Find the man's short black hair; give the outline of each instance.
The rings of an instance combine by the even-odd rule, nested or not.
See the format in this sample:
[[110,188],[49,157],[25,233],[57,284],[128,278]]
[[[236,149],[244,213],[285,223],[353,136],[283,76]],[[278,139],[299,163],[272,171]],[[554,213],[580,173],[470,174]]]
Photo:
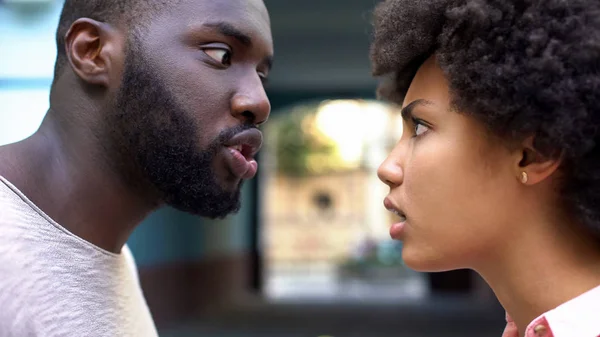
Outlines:
[[378,5],[375,11],[374,37],[370,53],[374,75],[386,77],[378,91],[381,97],[401,103],[418,68],[428,57],[435,55],[449,82],[453,103],[457,110],[476,118],[496,134],[509,141],[519,141],[534,135],[536,149],[545,155],[563,160],[561,167],[562,185],[559,194],[568,213],[600,237],[600,0],[388,0]]
[[130,29],[139,28],[144,21],[150,19],[152,15],[162,10],[168,5],[177,2],[176,0],[65,0],[63,8],[56,33],[57,57],[55,68],[55,78],[60,75],[62,70],[67,62],[64,40],[65,36],[73,22],[80,18],[89,18],[98,21],[115,25],[122,24],[126,25]]

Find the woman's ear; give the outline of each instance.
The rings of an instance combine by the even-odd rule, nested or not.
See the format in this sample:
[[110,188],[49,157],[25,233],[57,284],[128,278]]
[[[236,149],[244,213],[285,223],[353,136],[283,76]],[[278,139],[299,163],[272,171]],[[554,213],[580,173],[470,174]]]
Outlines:
[[532,185],[542,182],[556,172],[561,163],[561,156],[553,157],[544,155],[535,148],[534,143],[534,137],[532,136],[524,140],[519,147],[515,157],[515,166],[514,164],[515,175],[523,184]]

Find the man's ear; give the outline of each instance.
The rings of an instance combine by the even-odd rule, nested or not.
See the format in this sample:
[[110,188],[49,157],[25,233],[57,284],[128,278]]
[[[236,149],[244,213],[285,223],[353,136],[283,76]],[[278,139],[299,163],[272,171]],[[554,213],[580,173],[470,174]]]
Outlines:
[[534,137],[528,137],[522,142],[515,159],[515,163],[514,167],[516,176],[523,183],[527,185],[533,185],[542,182],[558,170],[561,163],[561,156],[550,156],[544,155],[537,150],[534,145]]
[[115,65],[112,63],[118,58],[118,54],[122,49],[121,41],[116,30],[109,25],[87,18],[80,18],[73,23],[70,28],[65,37],[65,51],[74,72],[84,81],[90,84],[108,87],[110,80],[110,74],[111,70]]

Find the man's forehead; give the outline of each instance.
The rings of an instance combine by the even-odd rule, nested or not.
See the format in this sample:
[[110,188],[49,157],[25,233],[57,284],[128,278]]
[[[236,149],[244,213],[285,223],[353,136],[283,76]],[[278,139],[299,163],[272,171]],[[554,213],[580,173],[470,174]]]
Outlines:
[[[273,54],[273,43],[268,13],[261,0],[180,0],[175,3],[166,11],[153,17],[146,27],[148,31],[144,38],[145,43],[149,49],[161,54],[169,49],[165,47],[178,41],[187,41],[187,43],[199,43],[218,42],[218,36],[225,36],[241,41],[234,36],[226,33],[238,32],[250,39],[252,44],[243,44],[255,50],[260,51],[270,58]],[[223,27],[232,28],[224,32]]]
[[207,0],[183,0],[179,7],[174,12],[172,17],[188,31],[195,30],[204,27],[218,28],[219,25],[233,27],[237,30],[247,35],[254,35],[253,38],[264,38],[271,44],[271,32],[269,15],[262,0],[221,0],[217,1]]
[[199,23],[207,20],[218,21],[227,21],[243,23],[250,22],[257,23],[270,24],[268,12],[262,0],[220,0],[216,1],[212,0],[182,0],[179,7],[178,14],[182,14],[189,23]]

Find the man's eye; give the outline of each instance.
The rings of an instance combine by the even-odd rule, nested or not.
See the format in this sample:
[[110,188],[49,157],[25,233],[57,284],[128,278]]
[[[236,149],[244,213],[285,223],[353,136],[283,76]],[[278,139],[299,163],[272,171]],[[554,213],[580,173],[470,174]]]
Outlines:
[[267,76],[263,74],[259,74],[259,77],[263,85],[269,84],[268,83],[268,76]]
[[231,63],[231,54],[228,50],[224,49],[216,48],[208,48],[203,50],[205,53],[216,61],[220,63],[225,66],[229,66]]

